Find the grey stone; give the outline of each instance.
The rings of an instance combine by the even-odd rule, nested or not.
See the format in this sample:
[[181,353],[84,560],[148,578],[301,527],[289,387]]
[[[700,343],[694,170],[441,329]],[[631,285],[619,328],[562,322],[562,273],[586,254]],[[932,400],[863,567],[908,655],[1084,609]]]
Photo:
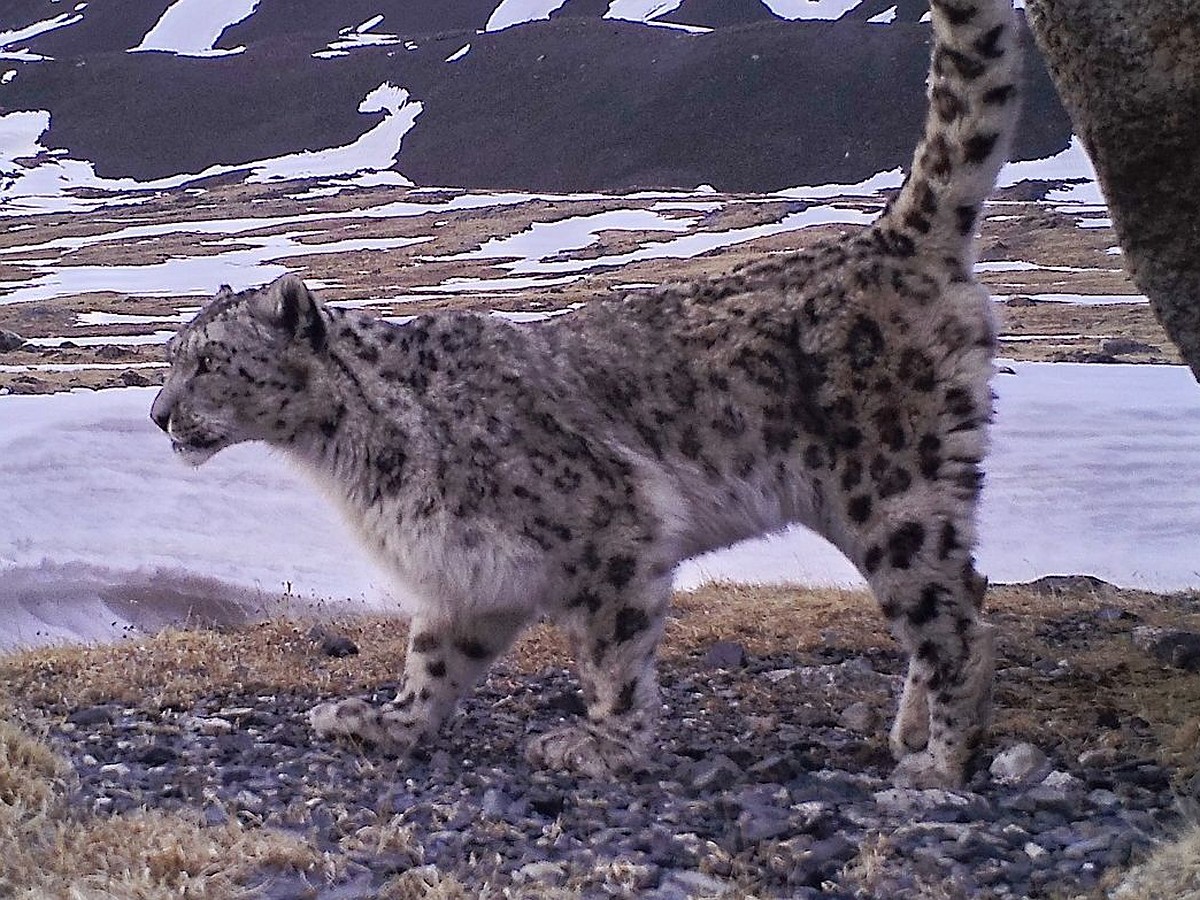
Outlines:
[[1063,850],[1063,856],[1068,859],[1083,859],[1089,856],[1099,854],[1108,850],[1112,842],[1112,834],[1102,834],[1088,838],[1084,838],[1068,843]]
[[730,889],[730,885],[722,880],[698,871],[674,871],[669,873],[669,880],[684,890],[688,896],[706,897],[710,896],[717,897],[726,895]]
[[1049,851],[1036,842],[1030,841],[1025,844],[1023,848],[1027,856],[1032,860],[1036,862],[1048,855]]
[[1040,595],[1049,595],[1066,594],[1082,596],[1106,595],[1114,593],[1117,589],[1114,585],[1094,576],[1074,574],[1076,575],[1051,575],[1043,576],[1022,586]]
[[1120,337],[1104,340],[1101,345],[1101,350],[1105,353],[1117,355],[1140,353],[1161,353],[1161,348],[1156,345],[1130,338]]
[[782,836],[792,831],[788,810],[767,806],[757,806],[745,809],[737,818],[736,825],[739,842],[744,847]]
[[881,810],[896,815],[911,815],[915,813],[925,814],[936,809],[960,811],[965,814],[969,813],[978,814],[990,805],[984,797],[971,793],[936,789],[920,789],[890,788],[875,793],[874,797]]
[[1149,653],[1157,660],[1163,664],[1189,671],[1200,671],[1200,633],[1176,629],[1167,629],[1148,626],[1141,626],[1133,629],[1133,640],[1135,645]]
[[101,724],[109,724],[113,722],[116,716],[116,709],[108,705],[99,705],[73,711],[67,717],[67,721],[76,725],[86,727]]
[[1039,783],[1030,788],[1026,793],[1026,797],[1038,808],[1064,812],[1072,810],[1085,793],[1083,783],[1068,773],[1056,770],[1051,772]]
[[141,387],[148,386],[152,383],[148,377],[133,369],[126,369],[120,376],[120,380],[126,387]]
[[828,874],[831,870],[839,868],[857,853],[858,848],[842,835],[833,835],[828,838],[814,842],[806,853],[802,854],[801,862],[807,869],[823,874]]
[[869,704],[863,701],[859,701],[849,705],[841,714],[840,722],[843,727],[856,733],[864,734],[873,732],[877,725],[878,717],[874,708]]
[[535,881],[544,884],[562,884],[566,879],[566,870],[562,864],[542,861],[538,863],[526,863],[511,874],[515,881],[522,882]]
[[165,765],[175,761],[179,753],[171,747],[161,744],[156,744],[146,748],[138,754],[139,761],[150,767]]
[[690,786],[693,790],[702,792],[727,787],[741,780],[743,776],[743,770],[728,757],[722,754],[712,759],[699,762],[691,775],[689,782]]
[[318,645],[322,653],[329,657],[340,658],[359,654],[359,649],[356,643],[348,637],[332,631],[321,625],[317,625],[310,629],[308,638]]
[[1029,20],[1065,106],[1095,165],[1130,272],[1196,377],[1200,379],[1200,255],[1197,251],[1197,234],[1200,229],[1200,168],[1195,161],[1200,141],[1200,5],[1193,0],[1027,0]]
[[21,348],[25,343],[25,339],[20,335],[11,331],[0,329],[0,352],[8,352]]
[[225,825],[228,821],[229,817],[225,810],[219,806],[210,804],[203,809],[203,820],[206,826],[212,827]]
[[1045,753],[1030,743],[1019,743],[997,754],[990,767],[991,776],[1001,784],[1016,785],[1026,785],[1040,782],[1049,774],[1052,766]]
[[1121,803],[1120,798],[1110,790],[1099,788],[1089,792],[1088,797],[1088,801],[1094,806],[1104,811],[1109,811],[1117,809]]
[[508,799],[502,791],[496,788],[490,788],[485,792],[481,806],[481,813],[484,818],[497,819],[502,818],[509,803]]
[[707,667],[714,668],[740,668],[745,666],[747,659],[746,649],[740,644],[729,641],[717,641],[710,647],[705,656],[704,662]]
[[798,770],[796,763],[788,757],[778,754],[773,754],[752,764],[747,771],[753,779],[760,781],[782,782],[792,777]]

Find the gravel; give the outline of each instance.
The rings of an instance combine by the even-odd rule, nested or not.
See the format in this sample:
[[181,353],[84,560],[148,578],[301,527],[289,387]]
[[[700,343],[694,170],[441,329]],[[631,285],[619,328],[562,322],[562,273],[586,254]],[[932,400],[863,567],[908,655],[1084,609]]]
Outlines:
[[531,770],[520,752],[525,738],[581,711],[575,680],[562,668],[521,676],[501,663],[436,740],[410,760],[398,761],[311,739],[305,716],[315,696],[219,692],[186,709],[157,710],[113,705],[54,711],[53,743],[74,762],[80,779],[72,803],[104,816],[143,807],[198,810],[203,822],[216,827],[232,820],[299,833],[343,861],[334,878],[291,872],[257,888],[262,897],[368,898],[398,872],[451,874],[471,890],[511,887],[517,897],[565,886],[587,897],[626,896],[662,900],[702,897],[920,897],[936,885],[942,896],[968,898],[1074,896],[1096,889],[1106,869],[1127,866],[1179,825],[1166,771],[1153,762],[1100,754],[1086,760],[1056,759],[1029,744],[989,749],[965,790],[905,790],[891,787],[885,730],[900,684],[901,659],[885,652],[867,658],[823,652],[755,658],[723,646],[713,661],[700,656],[664,666],[662,746],[644,770],[616,782]]

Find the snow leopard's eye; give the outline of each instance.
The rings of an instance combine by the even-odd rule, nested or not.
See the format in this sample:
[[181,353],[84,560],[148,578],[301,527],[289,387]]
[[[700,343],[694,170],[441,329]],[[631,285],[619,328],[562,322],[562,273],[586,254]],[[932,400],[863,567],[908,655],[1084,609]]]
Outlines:
[[204,351],[198,355],[195,373],[197,376],[206,374],[212,369],[215,361],[213,354],[209,351]]

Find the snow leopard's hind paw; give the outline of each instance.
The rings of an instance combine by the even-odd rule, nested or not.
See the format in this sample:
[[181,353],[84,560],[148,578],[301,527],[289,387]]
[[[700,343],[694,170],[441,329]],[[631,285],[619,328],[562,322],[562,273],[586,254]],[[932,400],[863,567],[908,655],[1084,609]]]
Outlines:
[[526,747],[526,758],[534,767],[566,771],[593,778],[608,778],[640,769],[645,759],[644,748],[627,734],[615,732],[593,723],[558,727],[532,739]]

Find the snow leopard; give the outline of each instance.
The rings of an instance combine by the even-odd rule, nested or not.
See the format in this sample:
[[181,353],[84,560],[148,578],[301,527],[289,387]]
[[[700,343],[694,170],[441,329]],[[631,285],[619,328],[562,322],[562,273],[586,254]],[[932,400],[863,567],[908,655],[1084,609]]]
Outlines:
[[587,714],[533,737],[524,751],[533,765],[617,778],[646,758],[661,711],[655,659],[677,564],[697,555],[798,523],[830,539],[863,574],[909,663],[891,739],[898,785],[959,786],[990,717],[994,629],[981,612],[986,581],[975,569],[976,519],[992,400],[989,386],[996,336],[987,293],[973,278],[973,241],[979,215],[1007,153],[1018,109],[1019,38],[1010,0],[933,0],[928,112],[908,177],[873,224],[799,250],[764,255],[725,274],[597,298],[564,316],[523,324],[485,313],[444,311],[393,324],[368,312],[324,304],[295,274],[237,293],[225,287],[167,343],[168,375],[150,413],[177,451],[196,465],[238,441],[263,441],[300,463],[335,499],[366,546],[413,603],[407,655],[396,697],[378,705],[356,697],[320,703],[309,716],[318,737],[343,737],[401,757],[430,741],[463,696],[528,625],[546,619],[566,631],[576,662]]

